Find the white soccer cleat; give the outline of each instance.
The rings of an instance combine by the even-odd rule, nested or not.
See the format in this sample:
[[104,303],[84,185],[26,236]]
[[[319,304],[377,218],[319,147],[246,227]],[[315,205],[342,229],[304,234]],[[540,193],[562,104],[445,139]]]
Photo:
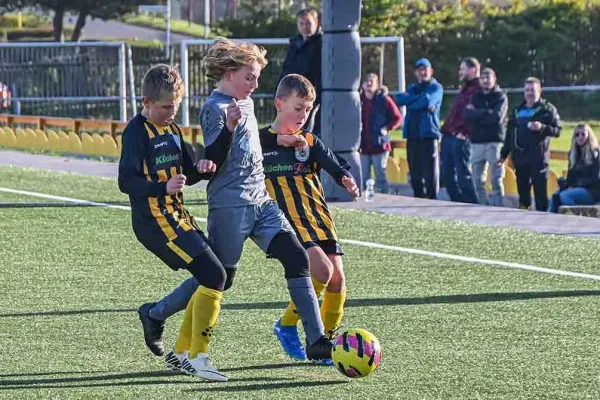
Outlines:
[[228,381],[228,377],[220,372],[213,366],[211,364],[209,360],[208,354],[201,354],[194,358],[190,358],[187,356],[181,361],[180,371],[186,374],[199,377],[206,380],[224,382]]
[[166,368],[173,371],[180,372],[182,363],[184,359],[186,359],[188,355],[187,351],[183,353],[176,353],[172,347],[169,352],[167,352],[165,356],[165,360]]

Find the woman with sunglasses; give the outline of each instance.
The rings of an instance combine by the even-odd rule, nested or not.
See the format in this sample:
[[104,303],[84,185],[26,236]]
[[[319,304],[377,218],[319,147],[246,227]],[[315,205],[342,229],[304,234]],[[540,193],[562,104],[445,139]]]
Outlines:
[[561,189],[553,195],[549,211],[557,213],[561,205],[567,206],[586,205],[591,205],[600,202],[600,147],[597,139],[591,128],[588,124],[580,124],[575,127],[572,139],[571,148],[569,154],[569,167],[566,181],[561,182]]

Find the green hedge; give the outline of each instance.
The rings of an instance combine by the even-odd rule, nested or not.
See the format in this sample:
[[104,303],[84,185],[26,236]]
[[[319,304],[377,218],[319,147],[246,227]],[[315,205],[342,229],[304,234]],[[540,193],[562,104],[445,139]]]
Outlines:
[[[33,14],[22,14],[22,26],[25,28],[34,28],[38,27],[42,25],[47,25],[50,21],[45,17],[40,16]],[[16,14],[8,13],[0,16],[0,28],[18,28],[18,15]]]
[[[6,28],[1,30],[3,41],[50,41],[54,40],[54,34],[52,26],[46,26],[48,27],[28,28],[19,29],[17,28]],[[71,38],[72,33],[72,29],[63,29],[65,39]]]

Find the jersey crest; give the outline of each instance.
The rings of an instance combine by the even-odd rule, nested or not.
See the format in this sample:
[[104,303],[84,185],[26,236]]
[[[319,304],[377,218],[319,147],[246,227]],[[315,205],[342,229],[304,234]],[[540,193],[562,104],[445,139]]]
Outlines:
[[307,146],[301,149],[296,148],[295,151],[295,156],[298,161],[303,162],[307,161],[309,159],[310,153],[310,148],[307,144]]

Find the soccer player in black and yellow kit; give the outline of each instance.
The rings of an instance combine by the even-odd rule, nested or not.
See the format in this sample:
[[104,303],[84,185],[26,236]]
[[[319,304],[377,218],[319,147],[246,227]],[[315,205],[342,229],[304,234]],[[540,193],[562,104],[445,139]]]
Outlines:
[[[185,184],[191,185],[203,178],[208,178],[216,167],[211,161],[202,160],[195,166],[186,149],[180,129],[174,122],[183,94],[183,82],[177,70],[167,65],[157,65],[149,70],[143,80],[142,90],[144,110],[129,122],[123,134],[118,181],[119,189],[130,196],[133,230],[139,241],[173,270],[187,269],[200,284],[187,305],[183,323],[173,351],[184,355],[179,370],[208,380],[227,381],[227,377],[211,365],[208,356],[208,346],[220,309],[220,304],[226,278],[224,267],[207,244],[207,240],[193,218],[184,207],[182,190]],[[139,310],[145,330],[153,331],[160,337],[163,322],[152,318],[151,304]],[[148,346],[157,354],[163,354],[164,348],[147,341]],[[146,339],[152,336],[152,332],[145,332]]]
[[[278,86],[275,103],[277,110],[277,117],[271,126],[263,128],[260,133],[267,190],[283,212],[295,231],[300,241],[309,254],[311,276],[317,297],[324,291],[321,315],[326,334],[331,337],[341,322],[345,297],[345,280],[342,261],[343,251],[339,243],[336,228],[326,202],[319,175],[322,168],[354,196],[358,196],[358,188],[349,171],[349,165],[330,150],[313,134],[302,129],[312,108],[315,97],[315,90],[311,83],[301,75],[291,74],[284,77]],[[298,335],[297,327],[299,316],[294,303],[290,302],[281,319],[277,321],[274,331],[286,353],[294,359],[306,359],[306,354]]]

